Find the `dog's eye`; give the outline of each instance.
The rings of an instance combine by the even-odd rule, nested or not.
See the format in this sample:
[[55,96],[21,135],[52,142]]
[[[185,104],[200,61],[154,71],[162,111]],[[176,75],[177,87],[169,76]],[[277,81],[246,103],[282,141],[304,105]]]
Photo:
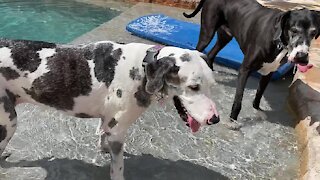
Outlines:
[[296,28],[291,28],[290,32],[291,31],[294,35],[295,34],[299,33],[299,30]]
[[311,35],[312,37],[316,35],[316,30],[312,30],[310,33],[310,37]]
[[200,90],[200,86],[198,85],[189,85],[191,86],[187,86],[193,91],[199,91]]

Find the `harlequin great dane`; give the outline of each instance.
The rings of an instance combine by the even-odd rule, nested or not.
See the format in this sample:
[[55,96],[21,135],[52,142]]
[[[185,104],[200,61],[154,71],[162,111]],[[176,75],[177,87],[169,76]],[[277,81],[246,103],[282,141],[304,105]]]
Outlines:
[[239,71],[236,93],[230,116],[230,128],[238,129],[241,124],[236,123],[241,107],[244,90],[249,74],[254,71],[258,71],[262,75],[256,95],[252,105],[255,109],[260,110],[260,101],[265,90],[274,72],[283,64],[287,62],[286,56],[288,56],[288,61],[295,63],[300,71],[304,72],[311,68],[308,58],[309,47],[313,38],[319,37],[320,33],[320,12],[306,9],[300,9],[284,12],[277,9],[271,9],[263,6],[254,0],[201,0],[198,6],[193,13],[189,14],[184,13],[185,17],[189,18],[194,17],[202,8],[201,19],[201,29],[198,43],[196,49],[201,52],[209,45],[216,31],[218,39],[215,45],[208,54],[208,65],[212,68],[212,64],[217,54],[230,42],[233,37],[237,40],[244,55],[244,59]]
[[219,122],[219,117],[214,103],[211,99],[209,87],[214,81],[212,74],[204,59],[205,55],[196,51],[172,47],[156,48],[150,45],[134,43],[128,44],[120,44],[108,41],[99,42],[83,45],[60,45],[45,42],[21,40],[12,40],[0,39],[0,154],[2,154],[17,128],[17,117],[15,106],[21,103],[31,103],[51,107],[70,115],[82,118],[101,118],[101,124],[97,130],[101,136],[99,144],[102,150],[110,152],[112,160],[110,169],[111,179],[116,180],[123,180],[123,145],[126,132],[129,127],[146,109],[151,103],[156,101],[156,97],[161,96],[166,99],[172,98],[177,111],[193,132],[197,132],[201,125],[210,125]]

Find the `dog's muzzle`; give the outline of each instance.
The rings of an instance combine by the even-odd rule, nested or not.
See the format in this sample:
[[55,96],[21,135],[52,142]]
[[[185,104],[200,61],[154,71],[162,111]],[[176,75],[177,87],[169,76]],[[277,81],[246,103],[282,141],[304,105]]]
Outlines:
[[308,57],[308,53],[303,52],[299,52],[296,54],[295,61],[297,63],[303,65],[307,65],[309,60]]

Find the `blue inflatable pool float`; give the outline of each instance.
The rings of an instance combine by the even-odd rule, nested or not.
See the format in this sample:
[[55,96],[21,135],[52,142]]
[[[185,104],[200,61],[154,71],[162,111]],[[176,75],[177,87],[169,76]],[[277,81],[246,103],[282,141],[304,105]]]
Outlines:
[[[195,49],[197,44],[200,31],[200,25],[198,24],[182,21],[172,18],[162,14],[152,14],[144,16],[134,20],[127,25],[126,29],[133,34],[137,36],[157,42],[162,44],[184,48],[191,49]],[[224,48],[220,51],[215,60],[216,63],[235,69],[239,68],[243,60],[244,56],[236,40],[232,38],[232,41]],[[294,65],[288,63],[281,66],[273,75],[272,79],[275,80],[279,79],[289,71]],[[205,50],[205,54],[213,47],[217,37],[215,36],[208,47]],[[257,72],[252,74],[256,76],[260,76]]]

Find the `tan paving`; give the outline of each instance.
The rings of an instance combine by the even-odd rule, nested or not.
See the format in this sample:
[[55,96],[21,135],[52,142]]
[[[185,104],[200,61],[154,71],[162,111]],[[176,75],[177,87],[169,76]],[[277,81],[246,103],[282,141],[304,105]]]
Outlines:
[[264,5],[270,7],[278,8],[284,10],[299,8],[305,7],[305,8],[317,10],[318,9],[320,9],[320,1],[318,0],[259,0],[257,1]]

